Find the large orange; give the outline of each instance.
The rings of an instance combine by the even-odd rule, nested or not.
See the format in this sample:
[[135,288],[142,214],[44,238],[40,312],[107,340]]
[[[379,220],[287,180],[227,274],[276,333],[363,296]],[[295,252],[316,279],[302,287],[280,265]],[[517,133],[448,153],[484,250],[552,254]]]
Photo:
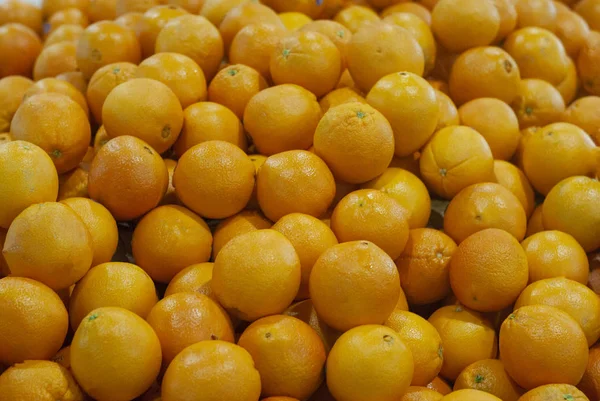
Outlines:
[[517,116],[521,129],[537,126],[544,126],[559,121],[561,115],[565,109],[565,103],[559,91],[548,82],[538,79],[523,79],[520,83],[518,93],[511,105]]
[[18,23],[28,27],[40,35],[43,29],[42,25],[43,23],[43,18],[41,9],[34,4],[29,3],[16,0],[7,0],[0,5],[0,25],[4,25],[10,23]]
[[519,400],[522,401],[542,401],[546,400],[551,401],[559,401],[567,399],[586,401],[593,399],[593,398],[588,399],[585,394],[572,385],[566,384],[550,384],[548,385],[540,386],[524,394]]
[[324,378],[324,368],[326,360],[326,352],[322,341],[317,332],[306,323],[294,317],[282,315],[274,315],[257,320],[244,331],[239,339],[238,344],[249,352],[254,360],[262,381],[262,394],[266,396],[273,396],[279,394],[284,394],[300,399],[307,399],[319,386]]
[[87,274],[76,284],[70,297],[69,306],[69,316],[72,329],[77,330],[84,317],[97,308],[106,307],[118,307],[126,309],[145,319],[151,309],[158,301],[155,286],[151,278],[139,267],[130,263],[116,262],[111,262],[98,265],[89,270]]
[[252,321],[265,316],[283,312],[292,302],[298,291],[301,280],[301,267],[299,258],[292,244],[282,233],[269,229],[252,231],[235,237],[224,246],[216,257],[211,285],[214,293],[223,307],[234,316],[248,321]]
[[74,86],[68,82],[55,78],[45,78],[38,81],[33,85],[28,88],[23,97],[23,100],[32,96],[42,93],[59,93],[67,96],[81,106],[88,117],[89,115],[89,109],[84,95]]
[[596,96],[586,96],[576,100],[568,106],[562,116],[562,120],[580,127],[582,129],[595,140],[596,144],[600,143],[600,117],[595,112],[600,105],[600,97]]
[[494,160],[494,173],[497,183],[503,186],[515,195],[523,207],[528,218],[532,215],[535,207],[535,196],[534,191],[529,181],[523,172],[523,171],[513,164],[503,160]]
[[147,390],[158,375],[161,365],[161,349],[159,340],[152,328],[146,321],[134,313],[122,308],[114,307],[103,307],[94,310],[85,317],[75,333],[71,346],[71,369],[77,381],[86,393],[99,400],[133,399]]
[[144,15],[136,27],[136,31],[141,49],[142,59],[152,56],[155,52],[155,46],[157,37],[161,30],[170,20],[180,16],[188,14],[187,11],[182,8],[172,4],[168,5],[159,5],[151,8],[144,13]]
[[106,65],[97,70],[93,75],[89,81],[86,93],[86,97],[93,116],[96,122],[102,124],[102,108],[108,95],[115,87],[128,80],[134,77],[137,69],[137,65],[127,62],[119,62]]
[[581,381],[577,386],[590,400],[600,398],[600,346],[596,345],[590,349],[588,363],[586,370]]
[[246,1],[229,9],[218,26],[226,49],[229,49],[231,43],[236,34],[244,27],[251,24],[266,23],[283,26],[283,24],[274,10],[258,2],[250,2]]
[[335,344],[330,353],[327,362],[327,386],[337,401],[365,401],[375,399],[383,401],[391,401],[395,400],[408,389],[413,376],[414,364],[410,349],[402,340],[400,335],[388,327],[376,325],[364,325],[350,330],[343,334]]
[[10,23],[0,26],[0,52],[8,60],[0,65],[0,79],[12,75],[22,75],[26,77],[31,77],[32,75],[34,64],[42,50],[42,44],[40,39],[34,31],[24,25],[15,23]]
[[5,132],[9,131],[11,122],[14,115],[21,103],[25,92],[33,85],[33,81],[27,78],[19,76],[10,76],[0,79],[0,111],[0,131]]
[[443,356],[444,362],[440,374],[450,380],[455,380],[459,375],[461,371],[472,363],[484,359],[496,358],[497,352],[497,336],[489,321],[484,316],[461,305],[449,305],[439,309],[430,316],[428,320],[436,329],[441,336],[443,347]]
[[140,139],[128,135],[115,138],[106,143],[97,153],[90,167],[88,189],[91,198],[104,205],[117,220],[130,220],[141,216],[156,207],[166,192],[168,184],[168,173],[163,159],[150,146]]
[[78,70],[76,55],[76,44],[73,42],[64,41],[44,48],[37,59],[34,66],[33,73],[33,79],[38,80],[49,77],[55,77],[60,74],[67,72],[73,72]]
[[[577,322],[565,312],[555,307],[544,305],[532,305],[519,308],[505,320],[500,329],[500,356],[509,375],[522,387],[527,390],[546,384],[561,383],[576,385],[580,381],[585,371],[588,359],[588,345],[584,332]],[[538,333],[545,333],[541,337]]]
[[335,329],[343,331],[365,324],[382,324],[395,308],[401,291],[398,272],[391,258],[381,249],[369,241],[354,241],[332,246],[321,255],[313,267],[310,278],[309,287],[312,301],[317,313],[327,324]]
[[454,386],[455,391],[463,389],[473,389],[482,391],[496,396],[504,401],[519,401],[523,391],[506,372],[502,361],[495,359],[485,359],[473,363],[465,368],[460,374],[456,380]]
[[5,144],[0,145],[0,176],[4,177],[2,188],[0,192],[0,227],[8,229],[14,219],[25,209],[29,206],[36,203],[56,201],[58,193],[58,176],[51,158],[39,147],[31,143],[23,141],[11,141]]
[[209,296],[214,299],[215,297],[212,293],[210,283],[212,279],[213,263],[207,262],[203,263],[192,265],[180,271],[169,283],[165,291],[165,297],[182,292],[187,292],[198,293]]
[[229,51],[229,59],[231,63],[243,65],[253,68],[266,79],[270,79],[270,62],[271,56],[279,42],[286,34],[285,29],[278,24],[259,23],[247,25],[238,32],[231,43]]
[[28,360],[38,360],[49,359],[56,354],[62,345],[68,330],[68,315],[63,303],[57,294],[45,285],[31,279],[15,277],[6,277],[0,280],[0,304],[3,314],[0,326],[0,360],[2,364],[10,365]]
[[249,157],[238,147],[228,142],[212,140],[198,144],[186,151],[179,161],[173,177],[173,183],[178,198],[189,208],[203,217],[220,219],[229,217],[241,211],[249,201],[254,187],[255,168]]
[[152,210],[142,218],[135,228],[131,242],[133,255],[137,264],[145,270],[155,281],[167,283],[184,268],[193,264],[206,262],[210,259],[212,242],[212,236],[209,228],[202,218],[184,207],[173,205],[165,205]]
[[222,248],[233,238],[239,235],[252,231],[271,228],[272,223],[259,212],[251,210],[245,210],[224,220],[219,223],[214,230],[213,252],[212,253],[214,260]]

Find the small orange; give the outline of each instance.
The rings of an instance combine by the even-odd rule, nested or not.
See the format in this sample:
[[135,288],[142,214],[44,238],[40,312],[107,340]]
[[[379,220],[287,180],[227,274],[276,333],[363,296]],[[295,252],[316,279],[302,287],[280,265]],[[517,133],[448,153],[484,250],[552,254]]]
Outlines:
[[106,65],[97,70],[90,79],[86,93],[86,97],[93,116],[97,123],[102,124],[102,108],[106,99],[111,91],[117,86],[133,78],[138,67],[134,64],[127,62],[119,62]]
[[592,31],[581,49],[577,61],[577,68],[579,72],[579,76],[582,81],[583,88],[591,95],[600,95],[600,80],[597,78],[599,74],[600,56],[600,32]]
[[263,90],[251,98],[246,107],[243,118],[244,126],[253,140],[254,144],[261,154],[270,155],[289,150],[300,149],[307,149],[312,144],[315,131],[322,115],[320,107],[314,94],[303,88],[292,84],[285,84]]
[[89,26],[85,30],[78,43],[76,55],[78,68],[83,74],[86,79],[90,79],[97,70],[106,65],[118,62],[130,62],[138,65],[141,58],[141,53],[140,46],[134,32],[112,21],[100,21]]
[[249,201],[254,187],[255,168],[248,156],[236,146],[227,142],[211,140],[194,146],[184,153],[179,162],[173,178],[173,183],[178,198],[193,211],[204,217],[211,218],[227,218],[241,211]]
[[76,57],[76,44],[73,42],[61,42],[44,48],[37,59],[34,66],[33,74],[34,80],[40,80],[49,77],[55,77],[62,73],[76,71],[78,67]]
[[500,160],[494,160],[494,171],[496,182],[504,187],[514,194],[524,208],[527,218],[531,216],[534,211],[535,205],[535,196],[534,191],[523,171],[514,165],[506,161]]
[[[125,135],[130,135],[138,138],[146,142],[158,152],[163,153],[174,144],[179,136],[183,123],[183,111],[180,101],[172,90],[162,82],[147,78],[136,78],[127,81],[117,86],[108,94],[102,107],[102,122],[109,136],[113,138]],[[127,113],[122,112],[127,109]]]
[[484,318],[482,314],[471,310],[461,305],[450,305],[442,307],[433,313],[428,320],[437,330],[442,340],[444,362],[440,374],[450,380],[455,380],[463,369],[478,360],[495,358],[497,354],[497,336],[489,321]]
[[434,132],[436,132],[448,126],[460,124],[459,112],[451,98],[445,93],[435,88],[437,101],[439,108],[439,116],[437,125]]
[[266,79],[270,79],[270,62],[271,56],[280,41],[286,34],[285,29],[279,25],[263,23],[247,25],[238,32],[231,43],[229,53],[229,59],[232,64],[244,65],[255,69],[260,75]]
[[264,23],[282,26],[283,24],[274,10],[258,2],[248,2],[246,1],[237,6],[230,8],[218,26],[226,49],[228,50],[236,34],[244,27],[251,24]]
[[441,45],[450,51],[461,52],[479,46],[485,46],[491,44],[497,36],[500,26],[500,15],[493,0],[439,0],[432,12],[432,29]]
[[166,3],[161,0],[117,0],[116,7],[116,12],[117,16],[121,16],[130,13],[138,13],[142,14],[153,7]]
[[445,198],[451,199],[463,189],[474,184],[493,180],[493,157],[489,146],[482,135],[471,128],[464,126],[449,126],[437,132],[424,148],[420,160],[420,170],[423,181],[432,191]]
[[554,3],[557,10],[556,27],[555,32],[556,36],[560,39],[563,44],[568,55],[572,57],[576,58],[587,37],[590,33],[590,27],[584,18],[569,8],[568,6],[561,2],[555,1]]
[[162,384],[162,401],[183,401],[188,398],[205,401],[221,400],[238,401],[255,401],[259,399],[261,392],[261,379],[250,354],[241,347],[231,343],[217,340],[218,341],[202,341],[188,347],[176,356],[166,370]]
[[59,93],[67,96],[79,104],[86,114],[89,117],[89,109],[84,95],[79,90],[69,83],[55,78],[45,78],[38,81],[33,85],[29,87],[23,96],[23,100],[40,93]]
[[565,109],[565,103],[559,91],[549,83],[545,81],[537,79],[523,79],[520,84],[519,93],[511,105],[516,114],[522,129],[534,126],[544,126],[559,121],[561,115]]
[[39,34],[41,34],[43,30],[43,18],[41,9],[34,4],[29,3],[17,0],[8,0],[0,4],[0,25],[4,25],[10,23],[18,23],[26,26]]
[[[426,387],[418,386],[410,386],[400,401],[440,401],[443,397],[443,395],[434,390],[430,389]],[[411,3],[401,3],[404,4],[413,4]]]
[[125,309],[116,307],[104,307],[93,310],[85,317],[75,333],[71,346],[71,369],[77,381],[86,393],[97,399],[133,399],[147,390],[158,375],[161,365],[161,349],[159,340],[149,324],[136,314]]
[[589,25],[591,29],[597,31],[600,27],[600,13],[598,9],[598,0],[582,0],[575,4],[574,11],[583,17]]
[[518,21],[517,28],[532,27],[537,27],[546,29],[552,31],[556,29],[557,9],[552,0],[515,0],[514,2],[516,10],[518,14]]
[[596,144],[600,143],[600,117],[595,112],[600,105],[600,97],[594,96],[586,96],[576,100],[568,106],[562,116],[563,121],[576,125],[582,129],[595,140]]
[[251,211],[245,210],[224,220],[218,224],[214,231],[214,238],[212,255],[214,260],[222,248],[233,238],[242,234],[252,231],[271,228],[272,223],[267,219],[258,211]]
[[455,391],[463,389],[473,389],[482,391],[496,396],[504,401],[518,401],[524,392],[505,371],[502,361],[495,359],[485,359],[473,363],[465,368],[460,374],[456,380],[454,386]]
[[[500,354],[506,370],[511,377],[522,387],[527,390],[547,384],[560,383],[576,385],[581,379],[585,371],[588,359],[588,345],[584,332],[577,322],[568,314],[557,308],[545,305],[532,305],[519,308],[505,320],[500,329]],[[548,344],[552,344],[552,349],[548,348]],[[546,333],[542,337],[538,333]]]
[[53,32],[49,34],[44,42],[44,47],[48,47],[54,44],[66,41],[76,44],[83,33],[84,28],[79,25],[71,24],[66,24],[58,27]]
[[178,293],[185,292],[199,293],[215,299],[214,295],[211,288],[210,283],[212,279],[213,263],[207,262],[189,266],[179,272],[169,283],[165,292],[165,297]]
[[282,315],[275,315],[260,319],[251,324],[242,334],[238,342],[239,346],[247,350],[253,358],[261,378],[263,395],[268,396],[279,394],[284,394],[292,396],[298,399],[305,399],[317,390],[324,378],[324,368],[326,360],[326,352],[322,341],[317,332],[306,323],[294,317]]
[[521,80],[519,68],[514,59],[506,52],[500,48],[487,46],[471,49],[461,54],[456,60],[451,71],[449,81],[449,88],[451,97],[458,106],[475,99],[485,97],[497,98],[509,104],[519,95],[519,85]]
[[598,398],[600,395],[600,346],[597,345],[591,348],[590,348],[588,364],[582,379],[577,386],[590,400]]
[[63,25],[78,25],[83,28],[85,28],[89,25],[89,21],[87,15],[81,10],[77,8],[66,8],[55,13],[49,18],[47,22],[48,26],[48,33],[51,33],[59,27]]
[[[62,301],[56,293],[40,282],[25,278],[13,277],[6,277],[0,280],[0,303],[3,313],[2,324],[0,324],[0,336],[3,340],[0,344],[0,360],[2,364],[10,365],[28,360],[49,359],[56,354],[62,345],[68,330],[68,314]],[[43,341],[39,341],[42,335]]]
[[425,7],[420,3],[406,2],[402,2],[397,4],[392,5],[384,9],[381,13],[381,17],[384,18],[396,13],[409,13],[414,15],[419,18],[429,26],[431,26],[432,20],[431,12]]
[[187,347],[200,341],[213,340],[220,340],[234,343],[234,333],[230,318],[220,306],[213,300],[202,294],[196,293],[182,292],[165,297],[154,306],[147,316],[147,321],[156,333],[161,343],[162,353],[164,363],[168,364],[182,351]]
[[334,107],[338,106],[342,104],[356,102],[362,103],[366,103],[366,99],[360,95],[352,89],[345,87],[343,88],[335,89],[320,99],[319,103],[323,112],[326,113],[330,109]]
[[296,84],[312,92],[318,97],[325,95],[335,87],[341,75],[342,58],[340,52],[333,42],[326,36],[316,32],[303,31],[293,33],[281,39],[272,53],[270,63],[270,72],[273,82],[278,85],[283,84]]
[[159,5],[151,8],[145,12],[143,17],[140,21],[136,28],[136,31],[141,49],[142,59],[146,59],[155,53],[155,46],[157,37],[161,30],[170,20],[180,16],[188,14],[186,10],[176,5],[171,4],[169,5]]
[[333,20],[343,25],[353,33],[355,33],[364,25],[371,23],[375,23],[380,21],[380,18],[375,11],[370,8],[364,6],[358,5],[349,5],[338,12],[335,16]]
[[116,18],[114,21],[125,28],[135,31],[138,25],[143,17],[143,12],[127,12]]
[[208,89],[208,97],[210,101],[220,104],[229,108],[239,119],[243,118],[245,108],[252,97],[268,87],[268,85],[264,78],[254,69],[244,65],[238,64],[229,66],[221,70],[212,80]]
[[116,8],[117,0],[90,0],[88,11],[88,16],[91,22],[95,22],[103,20],[114,20],[117,16],[116,12]]
[[[542,218],[543,220],[542,210],[543,212],[543,204],[538,204],[535,208],[532,214],[529,219],[526,235],[526,239],[533,235],[542,231],[544,231],[543,223]],[[530,269],[531,272],[531,266]]]
[[335,44],[339,51],[342,58],[342,72],[345,68],[346,64],[346,52],[348,44],[350,41],[352,36],[352,32],[342,24],[331,20],[317,20],[309,23],[300,28],[300,31],[307,32],[315,32],[320,33],[326,36]]
[[23,97],[27,90],[33,85],[33,81],[27,78],[20,76],[11,76],[0,79],[0,111],[0,132],[9,132],[11,122],[15,113],[21,104]]
[[310,278],[309,286],[312,302],[320,318],[330,326],[337,330],[344,331],[360,325],[383,323],[395,308],[401,291],[398,271],[391,258],[381,249],[371,242],[365,241],[354,241],[332,246],[321,255],[313,267]]
[[298,291],[301,280],[301,267],[299,258],[292,244],[282,233],[269,229],[252,231],[235,237],[224,246],[216,257],[211,285],[213,291],[220,303],[233,316],[249,321],[253,321],[262,317],[283,312],[292,302]]
[[414,364],[410,349],[402,340],[400,335],[388,327],[376,325],[364,325],[350,330],[343,334],[335,344],[330,353],[327,362],[327,386],[337,401],[363,401],[375,399],[383,401],[397,400],[400,394],[404,394],[408,388],[413,376]]
[[543,400],[554,401],[560,401],[565,399],[571,399],[575,400],[588,401],[588,399],[583,392],[579,390],[574,386],[567,384],[550,384],[548,385],[540,386],[524,394],[519,400],[522,401],[539,401]]
[[443,397],[441,401],[504,401],[499,398],[489,393],[483,391],[472,389],[463,389],[455,391],[448,395]]
[[168,185],[168,173],[163,159],[148,144],[137,138],[130,136],[122,136],[113,139],[106,143],[97,153],[90,167],[88,189],[91,198],[102,204],[112,213],[116,220],[130,220],[141,216],[156,207],[164,195]]
[[34,31],[24,25],[15,23],[10,23],[0,26],[0,52],[8,60],[0,65],[0,79],[12,75],[21,75],[31,78],[35,62],[42,50],[42,44],[40,39]]

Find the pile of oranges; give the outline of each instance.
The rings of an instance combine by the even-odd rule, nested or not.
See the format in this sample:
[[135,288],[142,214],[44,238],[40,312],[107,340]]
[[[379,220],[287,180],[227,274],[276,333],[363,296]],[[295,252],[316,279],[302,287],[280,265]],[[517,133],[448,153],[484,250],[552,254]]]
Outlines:
[[20,0],[4,0],[0,10],[0,401],[600,401],[600,31],[600,0],[44,0],[41,9]]

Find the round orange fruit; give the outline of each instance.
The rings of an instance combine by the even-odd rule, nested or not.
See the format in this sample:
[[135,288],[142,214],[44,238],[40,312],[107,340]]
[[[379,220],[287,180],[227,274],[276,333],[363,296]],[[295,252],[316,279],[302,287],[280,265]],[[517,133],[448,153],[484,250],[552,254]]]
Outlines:
[[559,91],[548,82],[538,79],[523,79],[520,83],[518,93],[511,105],[517,116],[521,129],[537,126],[543,126],[554,123],[559,121],[561,115],[565,109],[565,103]]
[[600,116],[597,116],[595,112],[596,108],[600,106],[600,97],[596,96],[585,96],[576,100],[568,106],[562,116],[562,120],[565,122],[576,125],[582,129],[595,140],[596,144],[600,143]]
[[550,384],[548,385],[540,386],[524,394],[519,400],[522,401],[532,401],[543,400],[560,401],[566,398],[575,400],[588,401],[588,399],[585,394],[572,385],[566,384]]
[[214,232],[213,250],[212,251],[213,258],[214,260],[220,251],[230,240],[239,235],[252,231],[271,228],[272,223],[258,211],[250,210],[244,210],[222,221],[215,227]]
[[213,263],[205,262],[206,263],[195,264],[187,267],[179,272],[169,283],[165,291],[165,297],[178,293],[183,292],[199,293],[210,297],[214,299],[210,283],[212,279]]
[[529,181],[522,170],[513,164],[503,160],[494,160],[494,173],[497,183],[506,188],[515,195],[523,207],[528,218],[532,215],[535,207],[535,193]]
[[137,69],[137,65],[127,62],[119,62],[106,65],[98,69],[91,77],[86,92],[86,98],[93,116],[97,123],[102,124],[102,109],[106,99],[109,94],[114,88],[122,83],[127,81],[135,76],[135,72]]
[[2,111],[0,114],[0,131],[5,132],[9,132],[12,119],[14,115],[21,103],[25,92],[35,83],[27,78],[20,76],[9,76],[0,79],[0,107]]
[[493,395],[504,401],[519,401],[523,391],[508,374],[504,368],[502,361],[495,359],[483,359],[468,366],[462,371],[456,380],[454,386],[455,391],[463,389],[472,389],[482,391]]
[[172,19],[187,14],[187,11],[180,7],[173,4],[168,5],[158,5],[147,10],[136,27],[135,31],[139,41],[142,55],[142,59],[147,59],[155,53],[155,47],[157,36],[165,25]]
[[0,26],[0,53],[4,55],[7,61],[2,63],[0,67],[0,78],[16,75],[20,75],[31,78],[35,62],[42,51],[42,43],[36,32],[24,25],[16,23],[9,23],[4,25]]
[[84,95],[73,85],[66,81],[55,78],[45,78],[38,81],[27,89],[27,90],[23,96],[23,100],[35,95],[43,93],[57,93],[66,95],[78,104],[79,104],[89,118],[89,109]]

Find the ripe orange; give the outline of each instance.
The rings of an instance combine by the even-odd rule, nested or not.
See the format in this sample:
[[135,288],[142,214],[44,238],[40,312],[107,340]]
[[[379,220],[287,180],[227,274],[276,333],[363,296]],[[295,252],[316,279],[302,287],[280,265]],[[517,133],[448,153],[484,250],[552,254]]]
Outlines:
[[14,115],[21,103],[25,92],[33,85],[33,81],[27,78],[19,76],[10,76],[0,79],[0,111],[0,131],[5,132],[9,131],[11,122]]
[[311,18],[305,14],[298,12],[283,12],[278,15],[281,21],[287,30],[291,31],[295,31],[299,30],[305,25],[314,21]]
[[76,8],[87,13],[89,2],[84,0],[44,0],[42,3],[42,10],[45,17],[49,17],[58,12],[64,9],[69,8]]
[[556,27],[554,32],[561,41],[564,46],[567,53],[570,57],[576,58],[590,33],[590,27],[583,17],[572,10],[566,5],[560,2],[554,2],[557,10]]
[[86,97],[90,108],[97,123],[102,124],[102,108],[108,95],[114,88],[122,83],[127,81],[135,76],[135,73],[138,67],[134,64],[127,62],[109,64],[97,70],[90,79],[86,93]]
[[364,401],[374,399],[385,401],[395,400],[408,389],[413,376],[414,364],[410,349],[405,344],[398,333],[387,327],[376,325],[364,325],[350,330],[343,334],[335,344],[330,353],[327,362],[327,386],[337,401]]
[[59,93],[67,96],[80,105],[86,114],[86,116],[89,116],[89,109],[84,95],[71,84],[65,81],[54,78],[44,78],[29,87],[23,96],[23,100],[40,93]]
[[71,42],[76,45],[84,30],[83,26],[72,24],[67,24],[57,27],[53,32],[49,33],[44,43],[45,48],[58,43],[65,42]]
[[580,51],[577,61],[577,65],[580,79],[582,80],[583,87],[589,94],[596,95],[600,95],[600,84],[597,78],[598,74],[598,61],[600,58],[600,32],[592,31]]
[[316,20],[318,21],[313,21],[301,27],[299,31],[306,32],[315,32],[320,33],[326,36],[335,44],[339,51],[342,58],[342,72],[345,68],[346,64],[346,56],[347,46],[352,36],[352,32],[342,24],[331,20]]
[[334,16],[334,21],[343,25],[353,33],[355,33],[364,25],[379,22],[380,18],[375,11],[370,8],[357,4],[351,4],[341,10]]
[[[565,312],[555,307],[543,305],[532,305],[519,308],[505,320],[500,329],[500,354],[506,370],[513,379],[522,387],[527,390],[540,386],[553,383],[577,384],[581,379],[586,368],[588,357],[588,346],[584,332],[575,320]],[[552,344],[552,349],[548,348],[548,344]],[[545,333],[542,337],[538,333]]]
[[600,248],[600,210],[596,207],[600,198],[600,182],[586,177],[576,176],[560,181],[549,193],[544,202],[543,215],[543,226],[549,230],[559,230],[571,235],[576,239],[586,252],[590,252]]
[[69,83],[75,87],[78,91],[85,95],[87,90],[88,83],[85,79],[80,71],[73,71],[71,72],[67,72],[57,75],[56,78],[62,81]]
[[251,98],[246,107],[243,119],[245,128],[253,140],[256,147],[261,154],[270,155],[288,150],[301,149],[307,149],[312,143],[316,128],[322,115],[320,107],[314,94],[301,87],[289,84],[285,84],[263,90]]
[[524,392],[505,371],[502,361],[495,359],[485,359],[473,363],[464,369],[458,377],[454,385],[454,390],[469,389],[479,390],[496,396],[504,401],[518,401]]
[[543,126],[554,123],[559,121],[561,115],[565,109],[565,103],[559,91],[549,83],[545,81],[537,79],[523,79],[520,84],[519,93],[511,105],[517,116],[521,129],[537,126]]
[[581,82],[579,78],[576,66],[573,60],[569,58],[568,61],[568,65],[567,74],[563,81],[556,86],[557,89],[563,98],[566,105],[569,105],[577,96],[581,88]]
[[[285,315],[291,316],[299,319],[306,323],[315,330],[321,339],[325,347],[327,354],[342,333],[328,326],[317,314],[310,299],[309,299],[293,304],[282,313]],[[316,397],[320,392],[318,389],[314,397]]]
[[600,346],[596,346],[590,348],[588,363],[586,370],[581,381],[577,386],[590,400],[598,398],[600,395]]
[[420,159],[420,167],[421,177],[430,190],[444,198],[451,199],[463,189],[476,183],[493,181],[493,156],[490,148],[483,136],[471,128],[464,126],[449,126],[437,132],[423,149]]
[[168,173],[163,159],[148,144],[137,138],[128,135],[115,138],[106,143],[97,153],[90,167],[88,189],[91,198],[104,205],[118,221],[134,219],[143,215],[157,206],[166,192],[168,184]]
[[424,4],[427,0],[425,0],[420,3],[407,2],[403,2],[392,5],[384,9],[381,13],[381,17],[384,18],[396,13],[409,13],[414,15],[418,17],[429,26],[431,26],[432,18],[431,13],[428,8],[425,7]]
[[552,0],[515,0],[515,7],[518,14],[518,28],[531,27],[529,26],[544,28],[552,31],[556,28],[557,10]]
[[177,196],[186,206],[203,217],[212,218],[227,218],[241,211],[246,205],[251,197],[254,185],[255,168],[248,156],[235,145],[222,141],[207,141],[194,146],[183,154],[174,173],[173,182]]
[[26,77],[31,77],[35,61],[42,50],[42,44],[40,39],[34,31],[24,25],[15,23],[10,23],[0,26],[0,53],[4,55],[7,61],[2,63],[0,67],[0,79],[12,75],[22,75]]
[[283,312],[292,302],[298,291],[301,280],[301,267],[299,258],[291,242],[283,235],[276,231],[268,229],[249,232],[235,237],[224,246],[216,257],[211,285],[214,293],[221,304],[231,315],[248,321],[252,321],[265,316]]
[[574,11],[583,17],[589,25],[591,29],[596,30],[600,29],[600,13],[598,10],[598,2],[595,0],[582,0],[575,4]]
[[346,103],[354,103],[352,102],[366,103],[366,99],[360,95],[354,90],[347,87],[346,87],[333,90],[326,95],[322,97],[319,103],[323,112],[326,113],[330,109]]
[[424,61],[424,75],[428,75],[435,65],[436,49],[436,43],[432,32],[428,25],[420,18],[414,14],[403,12],[399,12],[390,15],[384,18],[383,21],[403,28],[410,32],[417,41],[423,51]]
[[70,7],[59,11],[51,15],[47,22],[48,29],[48,33],[51,33],[59,27],[63,25],[77,25],[85,29],[89,24],[89,19],[85,12],[77,8]]
[[220,251],[230,240],[239,235],[252,231],[271,228],[272,223],[259,212],[255,211],[244,210],[239,213],[224,220],[218,224],[214,231],[213,254],[213,261]]
[[246,2],[236,6],[231,7],[222,20],[218,25],[226,49],[228,50],[236,34],[244,27],[251,24],[264,23],[283,26],[283,24],[277,15],[274,10],[258,2]]
[[264,78],[253,68],[241,64],[228,66],[220,71],[211,82],[208,91],[208,96],[209,100],[227,107],[234,112],[238,118],[242,119],[244,115],[244,111],[248,103],[252,97],[268,87],[268,85]]
[[588,401],[588,399],[583,392],[579,391],[576,387],[568,384],[550,384],[548,385],[540,386],[524,394],[519,400],[522,401],[555,400],[573,399],[574,400]]
[[34,4],[29,3],[16,0],[9,0],[0,4],[0,25],[4,25],[10,23],[18,23],[26,26],[41,35],[43,28],[43,18],[41,9]]
[[506,188],[515,195],[523,207],[528,218],[532,215],[535,207],[535,196],[534,191],[523,171],[514,165],[506,161],[500,160],[494,160],[494,172],[497,183]]
[[76,56],[78,68],[83,74],[86,79],[90,79],[97,70],[106,65],[118,62],[130,62],[138,65],[141,58],[141,53],[140,46],[134,32],[112,21],[100,21],[89,26],[85,30],[78,43]]
[[225,399],[231,401],[255,401],[259,399],[261,392],[261,379],[250,354],[240,346],[222,341],[202,341],[188,347],[178,354],[166,370],[162,384],[162,401],[183,401],[188,398],[205,401],[215,401]]
[[91,22],[95,22],[103,20],[114,20],[117,16],[116,12],[116,8],[117,0],[91,0],[89,4],[88,12],[88,16]]
[[600,116],[596,115],[595,111],[600,105],[600,97],[594,96],[586,96],[576,100],[568,106],[562,116],[562,120],[568,123],[574,124],[582,129],[595,140],[596,144],[600,143]]
[[270,59],[280,41],[286,34],[285,29],[278,24],[258,23],[260,24],[250,24],[241,29],[234,37],[229,50],[229,59],[231,63],[250,67],[256,70],[264,79],[270,79]]
[[60,74],[67,72],[73,72],[78,70],[76,55],[76,44],[73,42],[61,42],[44,48],[37,59],[34,66],[33,73],[33,79],[38,80],[49,77],[55,77]]
[[151,56],[155,53],[155,46],[157,37],[161,30],[170,20],[180,16],[188,14],[187,11],[182,8],[172,4],[168,5],[159,5],[151,8],[144,13],[144,15],[138,24],[135,30],[138,38],[141,49],[142,59],[145,59]]
[[319,316],[330,326],[337,330],[344,331],[360,325],[383,323],[395,308],[401,291],[398,272],[391,258],[381,249],[371,242],[365,241],[352,241],[333,246],[326,250],[319,258],[313,267],[310,278],[309,286],[312,302]]
[[[121,15],[114,20],[116,23],[135,32],[138,24],[143,17],[143,12],[128,12]],[[122,4],[125,0],[118,0],[118,2]]]
[[71,346],[71,369],[77,381],[86,393],[96,399],[133,399],[148,389],[159,373],[161,362],[161,349],[159,340],[149,324],[136,314],[125,309],[116,307],[104,307],[93,310],[85,317],[75,333]]
[[62,345],[68,330],[68,315],[63,303],[56,293],[41,283],[27,278],[11,277],[0,278],[0,303],[3,313],[2,323],[0,325],[0,360],[2,364],[10,365],[28,360],[49,359],[56,354]]
[[179,272],[169,283],[165,292],[165,297],[178,293],[185,292],[199,293],[210,297],[213,299],[215,298],[210,285],[212,279],[213,263],[207,262],[189,266]]

